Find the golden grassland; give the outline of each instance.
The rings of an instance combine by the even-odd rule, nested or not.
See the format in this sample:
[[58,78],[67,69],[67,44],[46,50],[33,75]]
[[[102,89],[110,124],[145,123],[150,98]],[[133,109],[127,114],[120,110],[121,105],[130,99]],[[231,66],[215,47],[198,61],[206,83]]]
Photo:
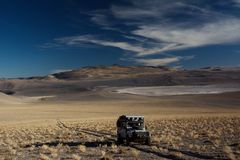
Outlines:
[[[240,94],[238,93],[229,93],[213,95],[192,95],[161,97],[149,97],[130,95],[124,95],[111,92],[85,93],[74,97],[75,101],[61,98],[71,98],[71,95],[65,95],[61,97],[40,99],[28,98],[3,96],[0,102],[0,159],[23,159],[40,159],[44,160],[51,159],[55,160],[62,159],[70,160],[87,159],[156,159],[233,159],[240,159]],[[152,135],[152,143],[150,146],[133,143],[129,146],[116,144],[116,119],[123,114],[144,115],[147,126]]]
[[101,120],[59,121],[55,123],[41,125],[37,124],[12,126],[3,126],[0,130],[0,155],[1,159],[41,159],[45,160],[52,159],[124,159],[207,159],[240,159],[240,117],[231,115],[225,116],[194,116],[186,118],[182,117],[176,118],[164,118],[147,120],[147,125],[152,135],[152,144],[149,146],[132,143],[130,146],[119,146],[115,143],[116,135],[115,119]]

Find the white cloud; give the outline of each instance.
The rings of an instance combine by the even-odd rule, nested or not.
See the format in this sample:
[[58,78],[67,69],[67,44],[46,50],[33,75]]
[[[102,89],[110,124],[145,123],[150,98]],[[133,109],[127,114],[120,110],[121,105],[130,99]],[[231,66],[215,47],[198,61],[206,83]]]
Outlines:
[[113,25],[114,27],[113,22],[109,21],[107,16],[102,13],[95,13],[93,14],[89,14],[93,17],[91,17],[91,21],[100,26],[102,27],[100,28],[107,30],[111,30],[120,32],[124,32],[119,29],[113,27]]
[[[222,11],[217,10],[212,6],[213,2],[209,2],[206,0],[197,1],[191,0],[182,0],[178,1],[172,0],[129,0],[130,5],[113,5],[107,10],[100,10],[90,14],[91,18],[91,21],[100,26],[102,29],[113,30],[120,32],[121,40],[113,40],[111,36],[104,40],[102,37],[93,35],[86,35],[66,37],[55,39],[55,44],[62,44],[70,46],[74,45],[89,44],[118,48],[133,53],[133,55],[139,57],[134,61],[146,65],[163,65],[187,59],[179,56],[160,59],[147,59],[141,57],[158,54],[165,54],[170,51],[179,50],[210,45],[229,44],[240,43],[240,19],[238,15],[234,15],[234,12]],[[232,0],[227,2],[222,0],[217,1],[213,4],[221,3],[235,6],[240,4],[240,0]],[[116,22],[126,27],[126,31],[122,32],[120,27],[113,22]]]
[[180,57],[169,57],[169,58],[153,59],[137,59],[134,61],[143,65],[150,66],[164,66],[168,64],[180,61],[182,58]]
[[84,43],[90,43],[105,46],[113,47],[121,49],[126,51],[130,51],[135,53],[139,56],[147,55],[151,54],[155,54],[162,51],[167,49],[163,47],[159,48],[155,47],[150,48],[144,47],[139,44],[133,44],[126,42],[111,41],[103,40],[99,39],[97,36],[87,35],[82,35],[80,36],[76,36],[60,38],[55,39],[56,42],[59,43],[67,45],[76,45]]
[[236,7],[240,7],[240,0],[233,0],[233,2],[234,2]]
[[182,60],[189,60],[194,58],[194,56],[183,56],[185,57],[179,56],[174,56],[176,57],[159,58],[150,59],[144,58],[135,59],[134,61],[140,64],[148,66],[163,66],[173,63],[178,62]]
[[[227,44],[240,42],[240,20],[235,18],[230,19],[223,19],[225,20],[211,22],[197,26],[190,26],[184,27],[176,25],[176,26],[168,24],[166,25],[154,25],[150,24],[143,26],[139,26],[139,29],[132,31],[133,36],[124,36],[129,39],[133,39],[137,41],[137,43],[133,43],[125,41],[112,41],[100,39],[99,37],[90,35],[75,36],[69,37],[59,38],[55,41],[68,45],[77,45],[83,43],[88,43],[95,44],[103,46],[113,47],[128,51],[134,52],[138,56],[143,56],[163,53],[174,50],[178,50],[209,45],[223,44]],[[149,47],[142,45],[147,44],[154,40],[155,41],[154,45]],[[144,41],[140,40],[138,36],[149,39]]]
[[50,74],[54,74],[64,72],[68,72],[73,70],[71,69],[54,69],[56,70],[52,70],[50,73]]
[[154,26],[148,25],[144,26],[140,26],[140,29],[133,31],[134,34],[145,37],[154,39],[160,42],[166,42],[165,46],[159,52],[169,51],[173,50],[190,48],[191,47],[196,47],[208,45],[223,44],[235,43],[240,42],[240,19],[225,19],[225,20],[214,22],[209,23],[199,26],[195,27],[186,27],[186,28],[174,26]]
[[112,5],[111,10],[110,10],[115,17],[119,19],[132,20],[138,21],[138,23],[143,23],[147,21],[150,22],[155,23],[157,19],[158,20],[162,22],[169,21],[169,15],[174,14],[179,14],[195,16],[201,16],[201,18],[208,18],[209,16],[216,15],[214,16],[220,15],[224,15],[220,12],[216,12],[203,7],[197,5],[197,4],[201,5],[201,1],[198,2],[193,0],[179,0],[181,1],[172,0],[128,0],[133,4],[128,6],[118,5]]
[[104,26],[109,26],[110,24],[110,22],[108,21],[106,16],[102,14],[95,14],[93,15],[92,15],[91,19],[94,23]]
[[[131,5],[126,6],[120,5],[112,5],[110,10],[113,16],[120,21],[124,19],[123,23],[128,25],[129,24],[133,25],[137,28],[131,31],[131,35],[125,34],[124,36],[130,39],[135,39],[138,43],[133,44],[128,41],[124,42],[100,41],[93,42],[100,45],[122,48],[121,49],[135,52],[139,56],[143,56],[168,52],[168,51],[184,49],[209,45],[224,44],[236,43],[240,41],[240,19],[229,14],[224,13],[211,9],[211,6],[202,5],[201,1],[197,1],[183,0],[179,1],[167,0],[130,0]],[[183,20],[179,22],[176,22],[176,17],[171,17],[172,13],[174,15],[185,15],[191,19],[187,20]],[[143,46],[143,44],[151,43],[151,39],[155,41],[155,45],[150,47]],[[232,0],[236,3],[240,2],[240,0]],[[144,38],[149,40],[143,42]],[[206,0],[202,3],[206,4]],[[142,39],[138,38],[142,36]],[[100,20],[102,21],[100,15]]]
[[236,3],[240,3],[240,0],[232,0]]
[[[56,42],[68,45],[78,45],[84,43],[88,43],[100,45],[104,46],[120,48],[120,49],[133,52],[138,56],[143,56],[163,53],[169,51],[209,45],[223,44],[227,44],[240,42],[240,19],[233,18],[231,19],[223,19],[225,20],[211,22],[197,26],[190,26],[184,27],[176,25],[176,26],[168,24],[167,25],[151,24],[140,26],[139,25],[139,29],[132,31],[133,36],[123,35],[129,39],[133,39],[137,41],[136,43],[133,43],[125,41],[112,41],[100,39],[99,37],[91,35],[86,35],[66,37],[55,39]],[[142,44],[150,44],[153,39],[155,41],[153,46],[147,47]],[[143,38],[139,38],[139,36]],[[143,42],[144,37],[145,39]]]
[[[153,9],[147,9],[149,10],[145,9],[128,7],[116,6],[112,6],[111,10],[114,16],[118,18],[125,19],[139,19],[143,18],[156,16],[156,12],[158,11],[157,7],[156,9],[151,8]],[[123,11],[124,9],[124,13]]]
[[98,39],[98,37],[90,35],[80,35],[82,36],[77,36],[67,37],[55,39],[55,41],[68,45],[77,45],[83,43],[90,43],[105,46],[114,47],[129,51],[136,52],[141,52],[145,49],[140,46],[134,45],[132,45],[126,42],[119,42],[109,41]]
[[56,43],[46,43],[44,44],[39,46],[40,48],[45,49],[57,47],[60,47],[60,45]]

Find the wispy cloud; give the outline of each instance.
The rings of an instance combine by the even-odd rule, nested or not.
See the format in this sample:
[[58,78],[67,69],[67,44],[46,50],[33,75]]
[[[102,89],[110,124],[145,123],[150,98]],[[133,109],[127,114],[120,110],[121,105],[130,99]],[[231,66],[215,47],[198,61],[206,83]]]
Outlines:
[[154,39],[160,42],[169,42],[162,49],[160,52],[180,49],[184,49],[192,47],[196,47],[210,45],[235,43],[240,42],[240,19],[226,19],[219,21],[215,22],[211,22],[197,27],[179,27],[170,25],[166,26],[154,26],[148,25],[139,27],[140,29],[133,31],[134,34],[145,37]]
[[111,30],[120,32],[124,32],[119,29],[114,27],[113,21],[112,23],[110,20],[109,20],[107,15],[101,12],[99,13],[94,13],[90,14],[91,18],[91,21],[98,25],[102,27],[102,29],[107,30]]
[[[195,21],[199,21],[199,20],[203,21],[210,20],[217,17],[218,16],[223,16],[226,14],[212,10],[211,11],[211,6],[207,6],[205,5],[209,3],[208,0],[197,1],[193,0],[182,0],[178,1],[170,0],[129,0],[132,4],[127,6],[123,5],[112,5],[111,10],[110,10],[113,15],[114,16],[119,19],[130,20],[126,23],[131,24],[146,24],[146,22],[150,23],[151,24],[162,23],[160,24],[167,23],[178,23],[176,20],[176,16],[179,15],[183,17],[189,19],[185,19],[186,22],[191,19],[191,22],[195,20]],[[180,18],[182,17],[177,17]]]
[[142,59],[143,58],[139,59],[135,59],[135,62],[148,66],[163,66],[173,63],[178,62],[182,60],[189,60],[194,58],[194,56],[186,56],[184,57],[180,56],[176,56],[174,57],[160,58],[150,59],[146,58]]
[[[153,54],[175,50],[184,49],[195,47],[210,45],[221,44],[227,44],[240,42],[240,18],[232,15],[213,10],[210,6],[202,6],[200,2],[183,0],[181,1],[161,0],[163,1],[153,0],[142,0],[141,2],[137,0],[135,1],[132,0],[132,6],[112,6],[111,10],[113,14],[116,18],[122,19],[126,19],[130,21],[134,21],[137,28],[132,30],[131,33],[134,35],[140,36],[151,39],[157,41],[156,46],[161,46],[154,50],[157,52],[143,52],[138,54],[142,55],[146,55]],[[183,16],[182,20],[178,21],[175,17],[179,15]],[[240,2],[239,0],[234,0],[236,4],[236,2]]]
[[237,51],[233,51],[236,53],[240,53],[240,50],[235,50]]
[[[103,46],[113,47],[121,49],[126,51],[130,51],[134,53],[138,56],[141,56],[155,54],[160,52],[163,50],[167,50],[167,48],[163,47],[157,47],[159,48],[153,47],[145,47],[141,45],[143,44],[137,43],[139,44],[134,44],[122,41],[111,41],[99,39],[99,37],[98,36],[88,35],[82,35],[80,36],[75,36],[59,38],[55,39],[55,42],[59,44],[63,44],[71,46],[74,45],[78,45],[84,43],[90,43]],[[172,46],[170,45],[171,46],[166,46],[168,47]],[[162,45],[160,44],[159,44],[160,46]]]
[[141,64],[148,66],[164,66],[171,63],[177,62],[181,60],[181,57],[171,57],[167,58],[153,59],[137,59],[134,61],[140,64]]
[[53,48],[60,47],[60,44],[51,42],[52,43],[46,43],[42,45],[38,46],[43,49]]
[[236,7],[240,7],[240,0],[233,0],[235,4]]
[[107,19],[106,15],[101,14],[97,13],[93,14],[92,13],[91,21],[92,21],[97,24],[100,25],[104,26],[108,26],[112,24],[107,20]]
[[54,69],[56,70],[52,70],[50,73],[50,74],[54,74],[64,72],[73,71],[70,69]]
[[232,0],[236,3],[239,3],[240,5],[240,0]]
[[105,46],[114,47],[122,49],[128,51],[137,52],[135,53],[141,52],[145,49],[140,46],[134,45],[132,45],[126,42],[120,42],[112,41],[102,40],[97,37],[98,36],[86,35],[83,35],[79,36],[75,36],[59,38],[55,39],[55,43],[56,42],[67,45],[77,45],[83,43],[90,43]]
[[[101,36],[91,35],[85,35],[65,37],[56,39],[54,43],[71,46],[85,43],[90,44],[118,48],[124,51],[132,52],[135,57],[134,61],[146,65],[163,65],[184,60],[186,59],[179,56],[162,58],[150,59],[146,58],[146,56],[159,54],[163,54],[167,56],[167,52],[210,45],[229,44],[240,43],[240,17],[226,11],[221,11],[214,9],[214,5],[222,3],[230,5],[230,7],[235,7],[240,4],[240,0],[229,0],[228,2],[221,0],[211,3],[207,0],[196,1],[194,0],[182,0],[178,1],[170,0],[129,0],[130,5],[120,5],[112,4],[109,10],[99,11],[89,14],[92,22],[98,25],[105,30],[111,30],[120,31],[119,39],[112,39],[111,35],[104,40]],[[121,32],[121,28],[113,23],[116,21],[127,28],[124,32]]]

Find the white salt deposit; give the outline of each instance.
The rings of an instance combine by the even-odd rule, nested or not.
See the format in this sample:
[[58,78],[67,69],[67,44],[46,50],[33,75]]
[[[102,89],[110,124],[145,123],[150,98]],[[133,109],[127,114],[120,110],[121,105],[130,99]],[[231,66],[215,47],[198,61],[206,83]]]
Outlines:
[[221,84],[217,85],[205,85],[185,86],[161,86],[141,87],[134,87],[119,89],[116,91],[119,93],[123,93],[139,95],[150,96],[161,96],[178,95],[197,94],[215,94],[229,92],[233,92],[240,91],[240,84]]

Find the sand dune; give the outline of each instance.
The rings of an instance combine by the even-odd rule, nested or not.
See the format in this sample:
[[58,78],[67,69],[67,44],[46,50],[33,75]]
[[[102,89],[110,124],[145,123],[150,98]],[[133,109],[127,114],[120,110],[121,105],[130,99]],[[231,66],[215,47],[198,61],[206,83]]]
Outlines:
[[21,98],[17,98],[17,97],[7,95],[3,93],[0,93],[0,105],[3,104],[19,104],[23,103],[23,100]]

